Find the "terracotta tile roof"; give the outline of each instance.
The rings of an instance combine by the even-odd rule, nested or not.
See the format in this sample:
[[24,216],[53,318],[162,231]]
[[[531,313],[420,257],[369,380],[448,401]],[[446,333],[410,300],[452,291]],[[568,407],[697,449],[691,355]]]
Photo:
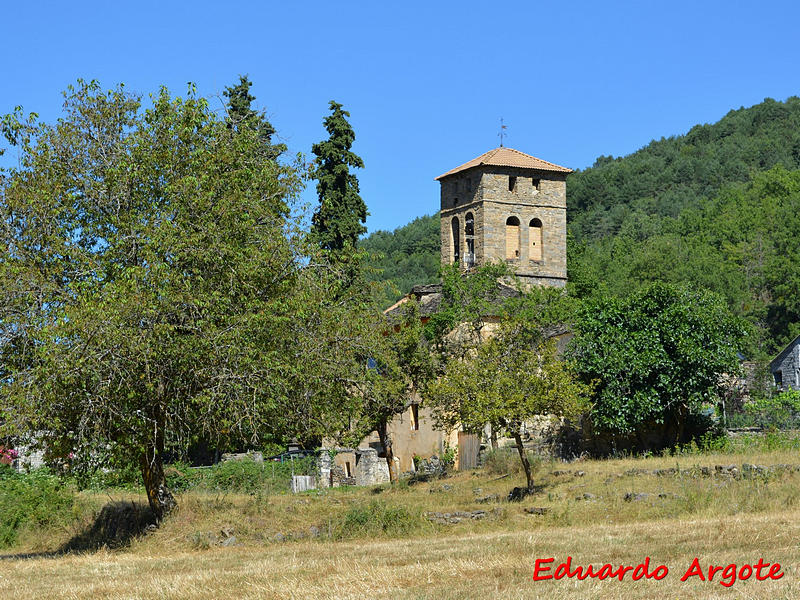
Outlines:
[[511,148],[505,147],[498,147],[483,154],[435,178],[435,180],[439,180],[443,178],[474,167],[483,165],[494,166],[515,167],[557,172],[566,173],[571,173],[573,170],[537,158]]

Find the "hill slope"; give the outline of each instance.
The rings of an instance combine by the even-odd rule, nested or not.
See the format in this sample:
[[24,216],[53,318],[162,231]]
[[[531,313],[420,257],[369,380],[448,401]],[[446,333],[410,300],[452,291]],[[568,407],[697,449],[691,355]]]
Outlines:
[[[569,239],[569,277],[573,291],[580,296],[596,293],[626,294],[654,280],[692,283],[724,295],[733,311],[747,318],[755,328],[748,355],[768,355],[800,331],[800,170],[800,103],[800,98],[793,97],[782,103],[769,99],[755,106],[732,111],[715,124],[695,126],[685,135],[654,141],[635,153],[622,158],[600,157],[592,167],[572,174],[567,180]],[[384,271],[373,277],[397,288],[387,301],[407,292],[412,285],[435,280],[439,257],[439,216],[420,218],[394,232],[377,232],[362,241],[362,247],[382,252],[386,257],[371,262]]]
[[604,237],[618,232],[626,222],[637,215],[678,216],[684,208],[695,206],[700,198],[712,196],[726,184],[746,182],[753,173],[763,171],[779,164],[788,169],[800,168],[800,98],[791,97],[785,103],[769,99],[755,106],[731,111],[716,124],[694,126],[687,134],[654,141],[637,152],[622,158],[599,157],[593,167],[575,173],[568,178],[567,191],[570,229],[576,240]]

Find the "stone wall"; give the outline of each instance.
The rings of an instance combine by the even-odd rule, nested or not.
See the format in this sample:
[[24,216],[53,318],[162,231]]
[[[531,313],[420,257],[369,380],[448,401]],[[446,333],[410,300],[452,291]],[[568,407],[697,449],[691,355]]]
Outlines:
[[317,481],[320,488],[337,487],[341,485],[374,485],[390,481],[388,466],[385,458],[379,457],[376,448],[361,448],[357,449],[345,448],[337,448],[335,455],[332,459],[327,449],[320,452],[318,460],[319,476]]
[[44,451],[20,444],[16,449],[18,453],[18,458],[13,461],[12,466],[19,471],[23,471],[40,468],[45,466],[45,460]]
[[357,460],[355,470],[355,479],[356,485],[372,485],[389,482],[390,480],[388,466],[385,458],[379,458],[376,449],[369,448],[356,450]]
[[327,448],[323,448],[318,457],[317,462],[319,471],[318,484],[320,488],[334,487],[338,487],[342,485],[356,485],[355,477],[352,476],[356,462],[355,450],[351,448],[340,448],[335,448],[335,456],[332,458]]

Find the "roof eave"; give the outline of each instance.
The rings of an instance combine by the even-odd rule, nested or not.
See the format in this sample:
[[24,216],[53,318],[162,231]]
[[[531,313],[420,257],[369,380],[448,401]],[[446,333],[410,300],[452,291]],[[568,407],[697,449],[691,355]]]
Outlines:
[[493,165],[485,163],[481,163],[479,164],[470,166],[447,172],[434,178],[434,181],[439,181],[465,172],[474,169],[482,167],[504,168],[546,172],[551,173],[560,173],[565,175],[569,175],[575,171],[565,167],[554,169],[543,167],[526,167],[507,165]]

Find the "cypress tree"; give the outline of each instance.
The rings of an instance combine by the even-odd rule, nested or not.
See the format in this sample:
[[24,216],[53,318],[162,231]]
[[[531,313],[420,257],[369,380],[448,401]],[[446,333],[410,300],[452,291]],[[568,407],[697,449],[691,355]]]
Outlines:
[[329,134],[329,138],[312,146],[312,152],[316,157],[314,163],[314,177],[317,181],[317,192],[320,203],[312,218],[312,234],[322,249],[337,252],[349,247],[354,248],[360,235],[366,232],[365,222],[368,214],[366,206],[359,194],[358,178],[350,172],[350,168],[363,168],[364,164],[361,158],[350,150],[356,135],[347,119],[351,115],[342,108],[341,104],[331,101],[329,105],[332,113],[324,119],[324,125]]

